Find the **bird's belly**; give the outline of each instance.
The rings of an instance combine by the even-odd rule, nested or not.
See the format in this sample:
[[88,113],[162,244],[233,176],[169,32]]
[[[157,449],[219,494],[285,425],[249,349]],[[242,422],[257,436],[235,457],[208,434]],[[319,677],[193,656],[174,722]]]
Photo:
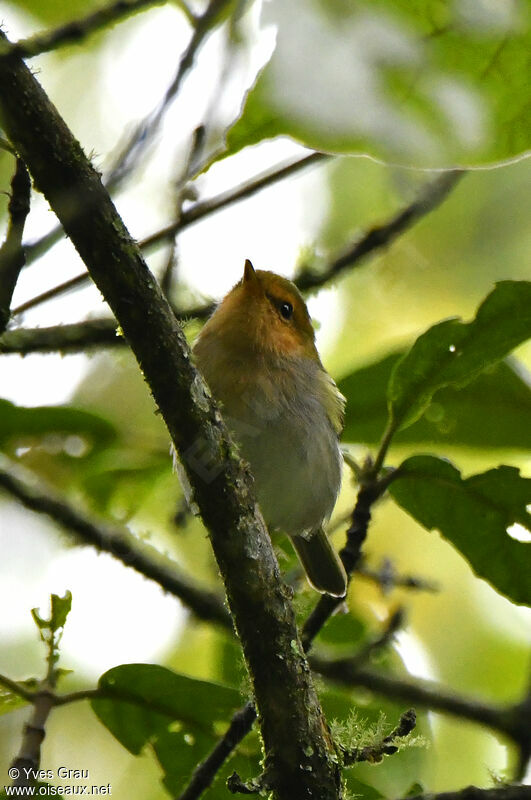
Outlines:
[[340,486],[342,461],[336,435],[323,412],[316,415],[316,419],[301,423],[300,417],[292,418],[285,414],[272,419],[242,423],[232,420],[232,427],[244,457],[249,462],[255,481],[255,491],[266,522],[271,529],[279,529],[290,535],[309,533],[317,528],[331,515]]

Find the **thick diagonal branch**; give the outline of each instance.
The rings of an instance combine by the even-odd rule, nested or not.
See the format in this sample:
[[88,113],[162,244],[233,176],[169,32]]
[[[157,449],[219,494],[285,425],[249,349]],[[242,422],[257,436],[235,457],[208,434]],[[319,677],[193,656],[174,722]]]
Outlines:
[[265,765],[275,800],[290,800],[294,797],[318,797],[322,800],[338,800],[339,771],[333,760],[333,749],[297,632],[294,613],[282,581],[271,543],[254,499],[250,475],[244,469],[220,415],[201,376],[193,366],[184,333],[124,225],[98,175],[32,74],[19,59],[0,60],[0,103],[5,130],[32,173],[36,186],[45,194],[118,321],[138,361],[172,437],[205,522],[225,586],[230,607],[251,676],[266,754]]
[[9,221],[6,238],[0,249],[0,335],[4,331],[9,319],[11,300],[21,270],[25,262],[22,240],[26,219],[30,209],[31,182],[24,163],[21,159],[17,158],[15,172],[11,184],[11,195],[8,207]]

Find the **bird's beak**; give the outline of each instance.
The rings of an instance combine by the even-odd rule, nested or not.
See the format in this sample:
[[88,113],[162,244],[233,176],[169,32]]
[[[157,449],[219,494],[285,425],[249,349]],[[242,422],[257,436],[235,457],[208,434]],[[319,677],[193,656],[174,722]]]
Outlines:
[[246,258],[244,269],[243,279],[243,283],[257,283],[257,278],[256,273],[252,264],[250,260]]
[[259,297],[263,295],[263,289],[262,284],[250,260],[248,258],[245,262],[244,272],[241,285],[244,292],[247,297]]

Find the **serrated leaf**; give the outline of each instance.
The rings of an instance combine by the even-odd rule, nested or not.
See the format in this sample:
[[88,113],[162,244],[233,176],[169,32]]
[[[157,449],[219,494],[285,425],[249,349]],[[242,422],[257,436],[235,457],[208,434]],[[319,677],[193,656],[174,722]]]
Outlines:
[[93,446],[105,446],[116,437],[116,429],[110,422],[97,414],[69,406],[43,406],[29,408],[17,405],[4,399],[0,399],[0,448],[5,449],[7,445],[14,445],[21,439],[32,437],[42,437],[52,434],[56,434],[65,436],[72,435],[88,437]]
[[100,720],[121,743],[133,754],[139,754],[147,742],[157,738],[168,730],[169,726],[176,721],[185,723],[194,729],[213,735],[215,723],[220,720],[227,720],[241,703],[240,693],[232,688],[178,674],[158,665],[144,664],[126,664],[111,669],[100,677],[99,686],[108,697],[91,701],[92,708]]
[[[490,449],[494,448],[531,450],[531,385],[518,363],[510,360],[496,364],[480,374],[467,386],[459,389],[447,387],[437,391],[420,419],[394,436],[395,444],[439,443],[444,445],[461,446]],[[345,421],[342,437],[344,441],[375,445],[380,441],[387,419],[386,391],[393,369],[405,352],[390,354],[375,362],[354,371],[338,382],[338,387],[347,399]]]
[[[470,3],[443,4],[435,0],[419,3],[365,0],[341,5],[298,0],[288,3],[276,0],[264,7],[262,23],[276,28],[276,49],[248,96],[241,116],[227,138],[229,153],[272,136],[289,136],[314,149],[344,153],[363,152],[388,161],[427,166],[450,166],[499,161],[527,151],[531,144],[531,126],[528,92],[530,76],[531,22],[529,14],[515,4]],[[328,53],[314,70],[314,53]]]
[[447,461],[430,456],[415,456],[406,460],[399,468],[397,479],[390,486],[389,491],[398,504],[428,530],[437,529],[464,557],[477,575],[490,583],[497,591],[519,604],[531,605],[531,544],[516,540],[507,532],[514,525],[521,526],[521,531],[531,533],[531,515],[528,509],[531,502],[531,479],[522,477],[516,468],[503,465],[489,471],[463,479],[459,471]]
[[503,358],[516,347],[531,336],[531,283],[524,281],[504,281],[497,284],[478,309],[475,319],[468,324],[456,319],[446,320],[432,327],[418,338],[408,353],[402,358],[393,371],[388,389],[388,401],[391,427],[396,431],[416,421],[427,407],[436,391],[447,386],[462,387],[469,383],[484,370]]

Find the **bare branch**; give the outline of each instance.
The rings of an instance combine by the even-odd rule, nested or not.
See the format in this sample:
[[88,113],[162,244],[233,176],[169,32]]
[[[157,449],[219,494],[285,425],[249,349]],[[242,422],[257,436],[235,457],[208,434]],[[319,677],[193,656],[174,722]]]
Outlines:
[[[82,18],[71,21],[59,27],[12,43],[0,42],[0,58],[12,57],[31,58],[37,55],[54,50],[69,44],[82,42],[90,35],[96,31],[108,26],[138,11],[143,10],[151,6],[163,4],[166,0],[116,0],[116,1],[93,12]],[[191,17],[189,10],[186,16]]]
[[[232,190],[222,193],[214,198],[197,204],[182,214],[180,220],[141,241],[140,247],[147,250],[173,238],[177,233],[213,212],[242,199],[310,164],[325,158],[324,154],[316,153],[286,165],[278,167]],[[349,249],[349,267],[354,267],[374,250],[385,245],[441,202],[463,173],[453,172],[444,174],[427,186],[421,196],[385,224],[368,232],[354,247]],[[72,353],[94,344],[94,332],[89,326],[84,337],[82,326],[76,329],[75,336],[71,338],[72,328],[65,325],[66,347],[62,347],[61,328],[56,329],[53,338],[46,340],[50,343],[42,347],[42,334],[35,332],[36,343],[32,350],[32,334],[29,330],[23,339],[24,350],[17,350],[15,331],[0,338],[0,352],[27,352],[57,349]],[[317,276],[303,271],[295,281],[299,288],[317,288],[334,279],[338,273],[346,269],[345,254],[329,262],[329,266]],[[74,287],[89,281],[88,273],[83,273],[14,309],[13,314],[17,314]],[[193,317],[204,319],[211,313],[214,305],[208,304],[187,310],[174,309],[179,318]],[[102,333],[101,344],[107,346],[120,345],[121,341],[109,334],[106,339]]]
[[[82,352],[94,347],[121,347],[127,344],[124,337],[120,335],[118,325],[114,318],[102,318],[100,319],[90,319],[83,322],[42,328],[23,328],[10,330],[0,337],[0,353],[25,355],[36,352],[60,352],[64,354]],[[212,313],[214,305],[203,305],[181,310],[174,309],[176,319],[184,321],[191,319],[204,319]]]
[[140,246],[143,250],[148,251],[169,240],[179,232],[212,214],[227,207],[250,197],[267,187],[294,174],[307,167],[327,160],[332,157],[319,151],[276,166],[261,173],[257,176],[211,198],[197,203],[183,213],[179,221],[152,234],[141,241]]
[[99,551],[108,553],[124,564],[157,583],[163,589],[177,598],[198,618],[212,622],[232,630],[232,621],[220,597],[207,589],[200,587],[180,572],[176,564],[162,555],[154,548],[140,541],[124,528],[106,525],[93,519],[54,494],[48,487],[38,488],[14,474],[14,470],[7,471],[0,468],[0,487],[21,502],[26,508],[49,517],[70,535],[74,535],[78,542],[91,545]]
[[184,80],[194,63],[197,54],[203,42],[212,29],[217,25],[223,12],[231,0],[211,0],[203,14],[194,20],[193,32],[187,47],[181,57],[175,77],[158,106],[136,126],[113,166],[106,181],[108,189],[114,188],[126,178],[136,166],[140,158],[145,151],[161,123],[167,110],[179,92]]
[[390,244],[401,234],[441,204],[465,173],[465,170],[452,170],[443,173],[434,180],[427,183],[421,190],[417,198],[398,212],[395,216],[381,225],[373,227],[355,243],[331,261],[323,271],[317,273],[310,270],[302,270],[296,278],[295,282],[301,291],[305,291],[317,289],[334,279],[344,271],[360,265],[368,255]]
[[30,353],[60,352],[64,354],[75,353],[88,350],[93,347],[105,347],[124,346],[126,343],[123,337],[117,335],[117,322],[113,319],[96,319],[74,324],[56,326],[45,328],[24,328],[9,330],[0,338],[0,353],[26,355]]
[[177,800],[197,800],[201,795],[211,784],[220,768],[236,747],[250,730],[256,718],[256,711],[253,703],[249,703],[235,713],[227,730],[204,761],[200,762],[194,771],[188,784],[182,793],[178,796]]
[[[144,251],[149,251],[173,240],[181,231],[218,211],[255,194],[267,187],[294,174],[299,171],[329,158],[326,154],[314,153],[303,157],[278,165],[231,189],[221,193],[210,199],[196,203],[190,209],[183,211],[175,222],[140,241],[138,246]],[[84,285],[90,281],[90,275],[86,271],[58,285],[19,306],[13,311],[14,315],[19,314],[74,288]],[[60,238],[63,232],[55,230],[36,242],[25,245],[26,263],[29,264],[41,256]],[[199,314],[193,314],[204,319],[205,313],[198,309]],[[204,308],[212,309],[210,304]]]
[[[356,573],[373,581],[379,585],[384,595],[394,588],[398,587],[418,591],[436,592],[440,589],[435,582],[415,575],[401,575],[396,572],[393,563],[388,559],[384,559],[381,565],[378,569],[370,568],[366,563],[361,563],[355,570]],[[0,339],[0,352],[2,344]]]
[[[368,483],[362,484],[359,490],[355,506],[352,514],[351,523],[347,533],[347,542],[340,552],[340,556],[349,577],[356,570],[361,558],[361,550],[367,535],[368,527],[371,517],[372,506],[381,495],[384,487],[377,480],[373,480]],[[337,607],[341,604],[342,600],[323,594],[303,625],[301,637],[305,652],[309,651],[314,639],[318,633]]]

